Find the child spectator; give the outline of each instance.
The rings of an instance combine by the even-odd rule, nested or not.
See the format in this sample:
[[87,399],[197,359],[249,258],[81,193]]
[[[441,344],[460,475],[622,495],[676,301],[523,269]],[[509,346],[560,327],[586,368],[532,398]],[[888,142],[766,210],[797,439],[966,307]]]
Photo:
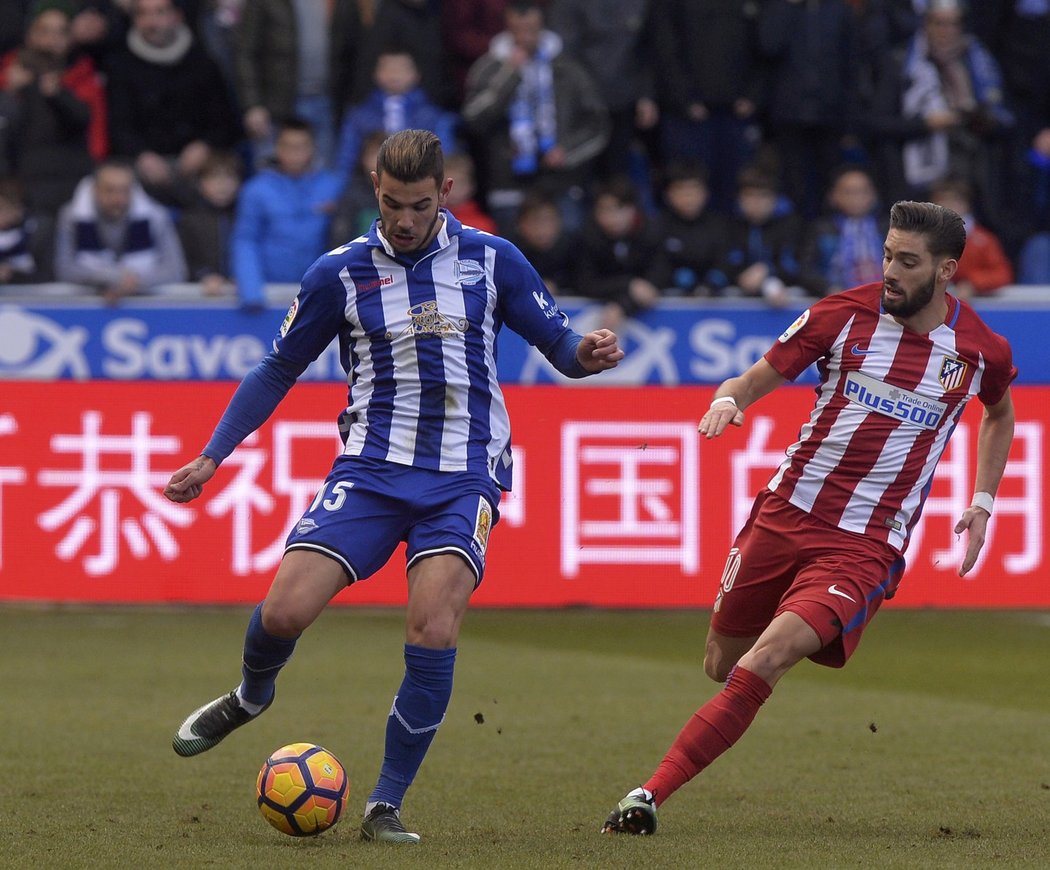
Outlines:
[[789,200],[780,197],[774,176],[756,165],[742,169],[738,177],[737,210],[728,227],[728,242],[718,283],[733,285],[745,296],[764,298],[771,306],[787,305],[792,295],[789,289],[797,283],[799,271],[798,252],[802,226]]
[[962,299],[969,299],[976,295],[983,296],[994,295],[1000,288],[1013,282],[1013,268],[998,237],[989,229],[977,222],[973,210],[973,187],[960,176],[949,176],[931,186],[930,195],[931,201],[954,211],[963,218],[967,232],[966,245],[953,281],[953,292]]
[[370,133],[381,129],[388,135],[406,129],[425,129],[434,132],[439,138],[446,156],[454,151],[456,116],[441,109],[431,102],[420,86],[420,77],[414,57],[406,50],[399,48],[389,48],[378,54],[373,74],[375,87],[365,100],[349,109],[341,130],[334,169],[345,178],[353,172],[363,140]]
[[126,296],[148,292],[159,285],[186,281],[186,265],[177,234],[168,211],[147,195],[136,180],[132,166],[118,159],[108,159],[78,185],[71,201],[59,213],[56,237],[55,269],[58,280],[97,287],[105,301],[113,303]]
[[578,241],[575,235],[564,230],[560,212],[554,198],[539,189],[531,189],[526,192],[520,207],[516,224],[516,233],[513,239],[519,249],[540,275],[551,292],[563,295],[576,289],[575,274],[576,259],[578,255]]
[[884,209],[879,207],[876,187],[870,171],[860,166],[848,165],[839,168],[833,173],[827,197],[829,213],[813,222],[804,241],[801,258],[802,275],[800,282],[812,295],[823,296],[866,283],[882,281],[883,244],[888,227]]
[[204,161],[196,187],[196,195],[191,204],[182,211],[177,225],[191,279],[200,283],[203,295],[211,297],[218,296],[233,291],[230,246],[238,195],[241,187],[243,170],[242,161],[235,153],[223,151],[213,151]]
[[453,179],[453,184],[446,201],[446,208],[462,223],[493,234],[498,231],[495,222],[484,210],[475,198],[476,188],[474,162],[468,154],[462,152],[449,154],[445,159],[445,175]]
[[598,185],[595,192],[591,216],[583,231],[580,249],[577,294],[607,303],[600,326],[615,330],[623,320],[653,306],[661,297],[661,288],[666,285],[667,275],[659,240],[641,208],[639,193],[627,176],[615,176]]
[[387,135],[384,131],[375,131],[367,136],[363,142],[356,171],[350,175],[334,212],[329,233],[330,247],[335,247],[367,233],[378,214],[377,199],[371,173],[376,170],[378,150]]
[[298,283],[309,266],[326,250],[330,220],[342,187],[342,177],[330,171],[312,169],[315,153],[312,127],[302,119],[288,119],[280,125],[275,145],[275,166],[258,173],[245,184],[238,204],[232,247],[233,270],[242,305],[255,311],[265,306],[264,287],[267,283]]
[[36,266],[30,248],[30,229],[27,221],[23,186],[15,177],[0,177],[0,284],[34,281]]
[[669,271],[669,284],[665,291],[671,295],[700,296],[711,296],[712,271],[716,269],[726,241],[726,222],[724,217],[708,209],[709,196],[708,173],[702,164],[695,162],[676,162],[669,165],[664,178],[663,201],[656,223]]

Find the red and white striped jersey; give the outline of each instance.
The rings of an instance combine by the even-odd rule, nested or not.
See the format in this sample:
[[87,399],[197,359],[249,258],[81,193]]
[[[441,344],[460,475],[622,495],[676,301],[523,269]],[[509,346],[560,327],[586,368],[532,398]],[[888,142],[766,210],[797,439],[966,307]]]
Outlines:
[[1008,342],[989,328],[969,305],[949,295],[946,320],[926,336],[904,327],[881,309],[881,283],[872,283],[829,296],[805,311],[764,356],[782,376],[792,380],[816,361],[821,380],[814,410],[767,487],[793,504],[836,527],[884,540],[902,554],[929,489],[934,470],[968,400],[975,395],[987,406],[999,402],[1017,373]]

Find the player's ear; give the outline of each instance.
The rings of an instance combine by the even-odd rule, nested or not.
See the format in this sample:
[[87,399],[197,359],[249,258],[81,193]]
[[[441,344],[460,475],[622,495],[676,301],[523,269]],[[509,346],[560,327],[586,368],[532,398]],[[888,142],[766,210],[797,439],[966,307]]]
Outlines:
[[439,190],[438,199],[439,206],[444,207],[453,186],[454,181],[452,177],[447,177]]
[[375,194],[377,199],[379,198],[379,177],[376,171],[372,170],[370,173],[371,179],[373,183],[374,189]]
[[952,258],[946,258],[940,262],[938,270],[940,279],[947,284],[954,276],[958,268],[959,260]]

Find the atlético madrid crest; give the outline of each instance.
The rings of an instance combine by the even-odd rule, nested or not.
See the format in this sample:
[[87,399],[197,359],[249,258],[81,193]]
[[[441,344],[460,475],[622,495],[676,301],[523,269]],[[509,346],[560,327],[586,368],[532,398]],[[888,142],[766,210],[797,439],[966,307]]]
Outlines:
[[964,379],[967,368],[967,363],[961,359],[945,356],[942,361],[938,377],[941,384],[946,393],[955,389],[961,385]]

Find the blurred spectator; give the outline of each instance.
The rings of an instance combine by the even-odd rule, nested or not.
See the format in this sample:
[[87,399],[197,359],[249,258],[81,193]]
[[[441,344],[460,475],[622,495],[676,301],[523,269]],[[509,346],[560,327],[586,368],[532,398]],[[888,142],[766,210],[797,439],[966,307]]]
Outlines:
[[131,0],[80,0],[76,3],[77,9],[72,19],[71,32],[72,40],[78,51],[88,54],[93,60],[98,68],[105,74],[108,61],[125,42],[130,23]]
[[965,179],[950,176],[932,184],[930,191],[930,201],[953,210],[963,218],[966,228],[966,245],[953,280],[952,291],[961,298],[969,299],[975,296],[994,295],[997,290],[1013,282],[1013,268],[997,236],[977,221],[974,212],[972,188]]
[[475,198],[476,187],[474,162],[467,153],[450,153],[445,159],[445,175],[453,180],[453,185],[446,199],[446,207],[461,223],[494,234],[498,231],[496,225]]
[[764,298],[771,306],[782,306],[789,302],[799,277],[799,249],[803,225],[788,200],[779,196],[778,184],[774,176],[762,168],[751,166],[742,169],[738,179],[737,212],[728,225],[728,240],[722,263],[720,281],[735,286],[744,296]]
[[1050,285],[1050,232],[1042,232],[1034,234],[1025,240],[1018,258],[1018,266],[1017,283],[1033,285]]
[[669,276],[664,292],[672,295],[695,296],[711,296],[712,272],[718,267],[721,255],[726,243],[726,218],[708,209],[709,197],[708,172],[700,162],[677,161],[669,164],[664,173],[662,203],[656,222],[657,232],[661,242]]
[[168,211],[148,196],[137,182],[132,165],[111,158],[99,165],[93,175],[82,180],[69,203],[59,213],[56,244],[55,270],[58,280],[96,287],[105,301],[113,304],[126,296],[148,292],[160,285],[186,281],[186,265],[176,231]]
[[107,85],[110,108],[110,129],[113,154],[131,158],[144,185],[152,194],[168,199],[179,180],[197,176],[211,148],[234,146],[242,132],[218,66],[192,34],[174,0],[132,0],[132,26],[127,35],[126,46],[110,59]]
[[606,147],[598,159],[597,172],[602,177],[628,173],[647,196],[650,188],[648,149],[639,146],[641,138],[654,129],[659,119],[659,111],[654,97],[654,54],[650,29],[651,7],[661,4],[643,0],[555,0],[551,7],[549,27],[562,38],[564,53],[580,62],[588,72],[609,112],[610,134]]
[[806,219],[818,216],[824,200],[824,184],[834,168],[842,162],[852,144],[846,137],[851,131],[851,117],[856,111],[855,15],[846,0],[766,0],[759,15],[758,47],[768,67],[767,133],[776,150],[785,192]]
[[467,80],[467,96],[460,114],[481,145],[488,210],[504,233],[511,233],[524,189],[539,182],[557,199],[565,221],[572,229],[580,224],[584,186],[590,182],[593,161],[603,150],[608,139],[609,121],[607,112],[589,76],[581,66],[562,52],[561,38],[544,28],[543,10],[537,3],[514,0],[506,11],[506,30],[494,37],[489,51],[472,66]]
[[[374,0],[374,19],[367,42],[362,49],[354,99],[359,100],[364,98],[371,86],[371,75],[378,53],[383,47],[397,43],[404,47],[415,59],[420,75],[421,85],[432,101],[441,106],[450,108],[455,106],[452,87],[446,72],[441,9],[439,0]],[[368,5],[373,5],[373,0],[363,0]]]
[[461,105],[465,96],[465,83],[470,66],[488,51],[491,39],[503,30],[508,0],[444,0],[441,4],[443,40],[445,48],[446,66],[452,89],[451,104],[457,106]]
[[30,210],[53,216],[71,196],[77,184],[107,152],[106,103],[103,82],[88,56],[70,57],[70,26],[73,4],[62,0],[43,0],[32,7],[23,45],[0,58],[0,85],[7,98],[7,155],[12,169],[25,184]]
[[1000,226],[1003,209],[1002,189],[1009,133],[1014,118],[1004,103],[1002,76],[996,60],[977,39],[965,31],[960,0],[928,0],[922,28],[904,49],[887,54],[867,121],[876,140],[881,191],[888,201],[920,197],[931,184],[950,175],[965,177],[973,184],[990,225]]
[[264,288],[266,283],[298,283],[306,269],[326,250],[330,219],[341,191],[342,179],[331,171],[314,169],[314,141],[311,128],[305,120],[292,118],[283,122],[277,132],[274,168],[261,170],[244,185],[238,205],[232,245],[233,271],[242,305],[249,309],[260,309],[265,305]]
[[516,231],[512,239],[523,254],[539,274],[550,291],[556,295],[574,292],[576,286],[575,275],[578,252],[578,240],[575,234],[565,231],[557,204],[549,195],[538,189],[526,191],[518,213]]
[[330,247],[336,247],[367,233],[378,215],[378,210],[375,187],[371,174],[376,170],[378,151],[387,134],[382,131],[375,131],[364,138],[360,149],[357,165],[344,179],[344,188],[335,208],[329,231]]
[[272,155],[274,132],[279,122],[293,115],[309,121],[316,131],[318,161],[327,167],[334,156],[335,132],[342,117],[343,107],[352,99],[366,37],[357,0],[251,0],[245,4],[234,34],[236,79],[245,130],[254,144],[256,164],[261,164]]
[[975,32],[985,41],[1002,68],[1009,104],[1016,117],[1008,192],[1003,198],[1010,208],[997,228],[1008,250],[1016,251],[1023,239],[1036,231],[1050,231],[1050,49],[1050,0],[984,0],[971,6]]
[[615,330],[625,318],[656,305],[667,282],[667,272],[662,255],[660,241],[641,207],[637,188],[627,176],[616,176],[596,185],[591,216],[582,233],[578,261],[576,294],[606,303],[600,326]]
[[369,134],[380,129],[388,135],[407,129],[424,129],[435,133],[440,139],[444,153],[448,155],[455,150],[455,129],[458,119],[454,114],[443,110],[431,102],[420,86],[419,72],[414,59],[407,50],[395,44],[379,51],[373,73],[374,88],[366,99],[348,109],[339,137],[337,155],[334,166],[336,171],[347,178],[354,170],[362,140]]
[[238,196],[242,182],[243,166],[241,159],[235,153],[226,151],[213,151],[205,161],[196,184],[194,200],[180,212],[177,225],[191,280],[199,282],[204,295],[211,297],[233,292],[231,261],[231,240]]
[[883,245],[888,229],[887,211],[880,206],[874,180],[870,171],[863,166],[845,165],[833,172],[827,196],[828,213],[808,225],[801,256],[802,284],[812,295],[824,296],[867,283],[883,280]]
[[31,250],[30,226],[27,215],[23,185],[16,177],[0,177],[0,285],[17,282],[28,282],[36,279],[36,265]]
[[190,23],[209,55],[217,64],[227,85],[231,102],[238,107],[240,103],[236,85],[235,52],[234,34],[240,22],[247,0],[204,0],[197,14],[197,21]]
[[712,209],[727,214],[731,212],[735,201],[735,180],[739,170],[754,156],[754,121],[762,96],[762,81],[756,53],[757,4],[745,0],[661,0],[653,4],[653,46],[659,90],[662,160],[666,163],[681,160],[702,162],[710,172]]

